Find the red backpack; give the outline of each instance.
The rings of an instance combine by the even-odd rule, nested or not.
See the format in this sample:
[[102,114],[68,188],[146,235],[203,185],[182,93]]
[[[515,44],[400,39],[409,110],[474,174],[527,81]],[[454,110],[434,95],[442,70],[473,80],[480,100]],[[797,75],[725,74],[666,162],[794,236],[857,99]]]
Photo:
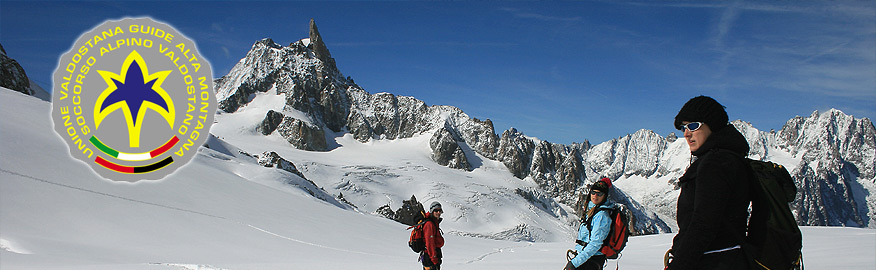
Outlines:
[[[599,211],[607,211],[611,219],[610,230],[608,235],[604,241],[602,246],[599,251],[604,254],[605,254],[607,259],[616,259],[619,257],[619,253],[625,248],[630,234],[629,225],[629,219],[625,212],[625,207],[621,204],[614,204],[609,208],[598,208]],[[591,217],[591,220],[586,221],[587,228],[592,231]]]
[[425,250],[425,241],[424,232],[423,228],[425,223],[430,220],[425,218],[425,213],[421,212],[419,217],[415,218],[416,224],[407,228],[408,230],[413,229],[410,235],[409,246],[415,253],[419,253]]

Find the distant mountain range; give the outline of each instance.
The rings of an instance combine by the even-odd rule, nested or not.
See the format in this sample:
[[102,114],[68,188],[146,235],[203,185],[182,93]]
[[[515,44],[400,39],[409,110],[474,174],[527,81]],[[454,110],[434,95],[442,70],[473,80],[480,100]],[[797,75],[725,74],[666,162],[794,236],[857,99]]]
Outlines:
[[[647,129],[595,145],[588,142],[565,145],[532,138],[513,128],[497,134],[491,121],[472,118],[456,107],[428,105],[416,98],[383,93],[371,94],[339,71],[315,24],[311,20],[309,37],[282,47],[269,38],[255,42],[250,51],[224,76],[215,80],[215,90],[222,114],[233,114],[249,106],[259,106],[253,103],[257,95],[278,95],[284,98],[281,110],[270,110],[255,122],[253,131],[266,136],[278,135],[300,150],[323,152],[336,149],[335,137],[351,136],[360,142],[389,141],[425,135],[431,136],[428,146],[433,161],[443,166],[464,171],[474,171],[490,160],[502,163],[515,178],[535,181],[538,190],[518,190],[518,194],[535,206],[548,212],[558,211],[557,201],[576,209],[581,203],[580,193],[589,184],[602,177],[614,178],[618,188],[611,193],[612,198],[628,205],[637,222],[635,227],[638,234],[674,231],[675,208],[678,191],[675,182],[689,165],[691,157],[687,145],[674,134],[663,136]],[[760,131],[740,119],[732,124],[745,135],[751,147],[749,158],[774,161],[788,167],[800,191],[792,205],[799,225],[876,227],[876,141],[876,131],[869,118],[854,118],[836,109],[791,119],[778,131]],[[338,197],[343,187],[323,187]],[[299,174],[310,178],[305,168]]]
[[[338,70],[315,25],[311,20],[310,38],[283,47],[268,39],[256,42],[248,54],[225,76],[216,80],[216,89],[222,110],[229,113],[246,104],[253,93],[273,90],[287,95],[285,111],[302,112],[297,114],[274,112],[267,114],[263,123],[265,133],[278,132],[299,149],[318,151],[330,150],[324,141],[325,131],[349,133],[362,142],[378,139],[392,140],[429,132],[433,134],[430,144],[435,162],[457,169],[472,170],[472,160],[480,157],[500,161],[518,178],[532,177],[547,194],[570,206],[579,203],[577,194],[586,184],[604,176],[614,179],[637,176],[657,180],[670,179],[662,190],[650,190],[646,194],[665,193],[671,197],[660,199],[659,207],[647,207],[671,217],[674,212],[673,182],[687,168],[690,158],[684,143],[673,134],[664,137],[648,129],[595,145],[587,143],[568,145],[557,144],[531,138],[512,128],[497,136],[491,121],[471,118],[457,108],[449,106],[430,106],[412,97],[398,96],[386,93],[370,94]],[[870,195],[876,180],[876,133],[869,118],[857,119],[836,109],[821,113],[813,112],[810,116],[791,118],[781,130],[766,132],[755,129],[748,123],[739,120],[732,122],[747,138],[751,146],[750,158],[776,161],[790,167],[800,191],[793,204],[799,223],[805,225],[876,227],[872,212],[876,210],[876,197]],[[675,223],[654,216],[639,218],[654,219],[649,229],[639,227],[645,231],[659,230],[663,223]],[[630,194],[634,204],[650,204],[643,194]]]

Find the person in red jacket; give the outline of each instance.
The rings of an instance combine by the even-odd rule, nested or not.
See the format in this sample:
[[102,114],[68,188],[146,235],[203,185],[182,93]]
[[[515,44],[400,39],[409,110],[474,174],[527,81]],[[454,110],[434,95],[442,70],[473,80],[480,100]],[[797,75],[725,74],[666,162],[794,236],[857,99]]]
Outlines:
[[421,252],[420,259],[422,262],[424,270],[440,270],[440,266],[442,262],[442,255],[441,248],[444,244],[444,240],[439,225],[442,219],[443,210],[440,203],[436,202],[432,202],[429,213],[425,213],[425,217],[428,221],[423,225],[423,230],[425,241],[425,251]]

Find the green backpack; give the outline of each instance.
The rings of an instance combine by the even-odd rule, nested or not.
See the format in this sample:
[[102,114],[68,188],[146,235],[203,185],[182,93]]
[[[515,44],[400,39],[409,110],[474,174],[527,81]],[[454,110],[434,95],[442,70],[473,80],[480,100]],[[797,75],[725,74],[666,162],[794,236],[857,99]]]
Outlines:
[[754,269],[780,270],[795,269],[803,269],[802,254],[802,234],[790,209],[789,205],[795,198],[797,191],[794,181],[784,166],[771,162],[754,160],[742,157],[751,167],[754,181],[752,188],[752,203],[747,235],[744,246],[745,253],[750,257]]

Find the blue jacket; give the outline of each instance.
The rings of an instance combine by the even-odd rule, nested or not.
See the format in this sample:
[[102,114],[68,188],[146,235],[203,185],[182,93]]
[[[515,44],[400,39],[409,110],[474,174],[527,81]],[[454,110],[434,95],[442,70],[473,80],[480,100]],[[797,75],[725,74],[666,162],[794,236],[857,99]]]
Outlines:
[[[587,224],[582,222],[579,228],[577,240],[588,244],[585,247],[580,244],[576,244],[575,249],[577,252],[577,256],[570,261],[576,268],[579,267],[591,257],[595,255],[603,255],[599,250],[602,246],[610,231],[611,219],[607,211],[598,211],[593,217],[591,222],[592,232],[588,229]],[[614,203],[606,203],[600,206],[600,208],[605,209],[611,208]],[[587,208],[588,210],[597,205],[589,201]]]

